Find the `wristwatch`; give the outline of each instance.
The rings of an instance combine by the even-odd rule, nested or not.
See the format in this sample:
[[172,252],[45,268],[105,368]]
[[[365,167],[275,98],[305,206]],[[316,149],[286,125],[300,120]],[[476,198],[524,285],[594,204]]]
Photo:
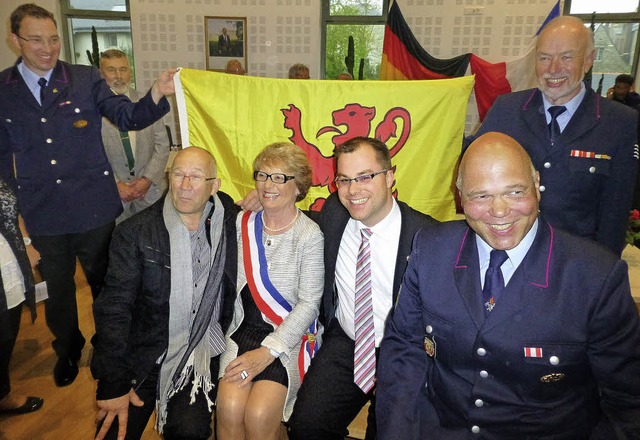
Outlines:
[[32,244],[32,241],[30,237],[25,237],[27,236],[23,237],[23,239],[25,246],[28,246]]

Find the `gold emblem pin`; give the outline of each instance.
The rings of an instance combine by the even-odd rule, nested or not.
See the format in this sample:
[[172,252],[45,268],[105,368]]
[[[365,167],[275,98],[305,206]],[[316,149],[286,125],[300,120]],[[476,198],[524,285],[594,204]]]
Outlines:
[[548,383],[557,382],[562,380],[566,377],[564,373],[553,373],[551,374],[545,375],[540,378],[540,381],[544,383]]
[[83,128],[87,126],[88,124],[87,120],[81,119],[74,122],[73,125],[76,128]]
[[434,358],[435,358],[436,354],[436,345],[435,338],[428,335],[424,337],[423,346],[426,353],[429,357]]
[[56,93],[58,93],[58,89],[56,88],[55,88],[51,91],[55,94]]

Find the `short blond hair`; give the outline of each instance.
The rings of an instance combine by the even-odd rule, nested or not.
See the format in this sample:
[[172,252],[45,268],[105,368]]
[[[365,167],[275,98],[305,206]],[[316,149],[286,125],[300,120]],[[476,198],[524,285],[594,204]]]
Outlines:
[[293,174],[295,177],[294,181],[299,193],[296,198],[296,202],[303,200],[306,196],[311,185],[312,179],[312,170],[306,154],[297,146],[291,143],[285,142],[277,142],[267,146],[255,157],[253,164],[253,171],[260,171],[260,167],[264,165],[269,165],[273,167],[282,167],[285,172]]

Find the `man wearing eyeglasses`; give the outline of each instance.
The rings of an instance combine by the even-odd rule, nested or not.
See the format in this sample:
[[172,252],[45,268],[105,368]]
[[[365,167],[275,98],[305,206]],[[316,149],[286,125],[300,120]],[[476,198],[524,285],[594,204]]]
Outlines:
[[239,210],[229,196],[219,191],[221,183],[213,156],[203,148],[189,147],[176,154],[169,176],[169,193],[151,206],[118,225],[114,231],[108,270],[103,291],[93,304],[97,339],[90,370],[98,381],[97,400],[99,425],[96,440],[123,438],[139,440],[152,413],[157,407],[157,429],[168,439],[208,439],[211,435],[211,417],[213,404],[216,400],[219,357],[225,347],[224,334],[232,319],[237,271],[236,217]]
[[14,66],[0,72],[0,176],[16,189],[21,213],[34,246],[41,254],[40,271],[47,284],[49,297],[45,305],[46,321],[55,338],[53,346],[58,358],[53,371],[56,386],[71,385],[78,373],[78,364],[85,341],[78,324],[74,277],[77,257],[95,298],[100,291],[108,263],[108,247],[115,219],[123,210],[101,137],[102,116],[110,120],[123,130],[137,130],[148,126],[168,112],[170,103],[163,96],[173,93],[173,70],[162,73],[147,95],[134,105],[126,96],[114,94],[95,68],[68,64],[59,60],[61,43],[53,13],[34,4],[24,4],[15,9],[10,17],[11,33],[10,39],[20,56]]
[[368,418],[366,439],[374,439],[376,434],[375,410],[375,364],[386,317],[396,299],[415,232],[422,227],[436,223],[434,219],[413,209],[394,198],[392,192],[395,176],[388,149],[381,141],[371,138],[357,137],[338,147],[335,152],[337,171],[336,183],[338,190],[326,200],[318,220],[325,237],[325,289],[321,306],[320,318],[325,328],[322,346],[313,360],[300,389],[291,419],[289,439],[321,440],[342,439],[347,435],[347,428],[367,401],[371,401]]

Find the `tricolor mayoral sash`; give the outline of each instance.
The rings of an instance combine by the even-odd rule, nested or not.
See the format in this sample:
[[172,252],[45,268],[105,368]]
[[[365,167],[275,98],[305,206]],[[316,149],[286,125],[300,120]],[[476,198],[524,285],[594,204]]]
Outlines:
[[[271,282],[268,273],[268,269],[263,241],[263,229],[262,212],[257,213],[248,211],[243,214],[241,228],[243,248],[244,267],[248,285],[253,298],[261,313],[274,323],[279,326],[292,310],[293,306],[285,299]],[[302,337],[302,342],[298,358],[298,368],[301,382],[313,357],[320,347],[317,338],[319,324],[316,318]]]

